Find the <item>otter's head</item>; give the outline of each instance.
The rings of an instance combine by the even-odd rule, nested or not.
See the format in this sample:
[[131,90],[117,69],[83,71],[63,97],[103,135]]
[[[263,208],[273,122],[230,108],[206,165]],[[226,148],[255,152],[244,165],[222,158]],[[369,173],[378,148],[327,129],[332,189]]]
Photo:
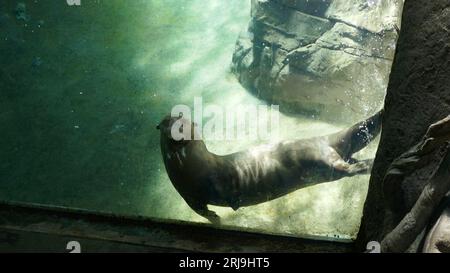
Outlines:
[[196,137],[196,131],[195,129],[197,125],[189,119],[185,118],[181,115],[177,117],[173,117],[172,115],[167,115],[159,124],[156,128],[161,131],[161,137],[168,141],[172,142],[174,144],[186,144],[193,140],[197,140],[200,138]]

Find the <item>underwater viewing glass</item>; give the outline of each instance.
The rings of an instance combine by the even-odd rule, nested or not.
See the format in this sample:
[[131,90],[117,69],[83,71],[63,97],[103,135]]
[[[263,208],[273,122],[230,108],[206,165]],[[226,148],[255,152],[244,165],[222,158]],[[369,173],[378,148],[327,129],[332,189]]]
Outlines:
[[[327,135],[341,131],[374,115],[382,108],[400,25],[403,0],[308,1],[270,0],[96,0],[81,0],[79,5],[63,1],[46,0],[30,1],[1,0],[0,5],[0,127],[2,134],[0,141],[0,200],[74,208],[125,215],[139,215],[164,221],[169,220],[193,223],[211,223],[191,207],[169,178],[164,161],[177,160],[194,175],[202,175],[212,168],[209,164],[194,164],[188,149],[170,155],[161,152],[161,131],[155,128],[173,110],[182,109],[199,123],[207,151],[223,157],[243,150],[258,160],[257,173],[246,173],[246,157],[241,157],[235,174],[229,172],[230,181],[270,173],[270,159],[264,158],[280,151],[276,143]],[[220,219],[219,227],[281,235],[353,240],[358,232],[369,180],[368,172],[362,173],[280,194],[257,196],[269,188],[250,188],[248,194],[267,201],[247,206],[230,196],[230,206],[208,206]],[[375,155],[378,143],[377,138],[346,161],[372,159]],[[301,165],[305,170],[305,182],[323,174],[314,162]],[[226,171],[218,162],[218,171],[203,175],[212,183]],[[271,121],[272,134],[263,134],[264,117]],[[192,195],[216,194],[222,189],[205,189],[206,193],[198,191]],[[185,162],[179,158],[173,159],[172,155],[190,158]],[[284,159],[277,162],[290,169]],[[239,111],[247,106],[245,115]]]

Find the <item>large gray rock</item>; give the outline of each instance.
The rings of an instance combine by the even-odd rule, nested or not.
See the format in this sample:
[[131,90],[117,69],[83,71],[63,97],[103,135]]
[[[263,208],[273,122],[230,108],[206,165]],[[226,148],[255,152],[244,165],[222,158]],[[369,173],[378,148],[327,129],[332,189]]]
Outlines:
[[310,113],[335,118],[337,113],[359,119],[381,107],[383,101],[389,73],[394,53],[402,1],[392,0],[364,0],[352,1],[314,0],[252,0],[252,18],[248,30],[240,34],[233,59],[233,70],[243,85],[259,97],[271,103],[281,104],[281,111]]

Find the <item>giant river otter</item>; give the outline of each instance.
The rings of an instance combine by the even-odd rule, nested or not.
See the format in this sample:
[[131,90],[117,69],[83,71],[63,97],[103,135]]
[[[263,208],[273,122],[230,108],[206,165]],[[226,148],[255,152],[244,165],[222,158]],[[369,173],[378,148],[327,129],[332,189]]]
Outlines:
[[[171,128],[175,122],[192,123],[182,117],[174,117],[168,116],[158,125],[161,135],[161,152],[168,175],[174,186],[187,203],[193,210],[213,223],[220,223],[220,218],[216,213],[208,209],[207,204],[212,205],[230,207],[236,210],[241,207],[255,205],[275,199],[302,188],[351,176],[367,173],[371,168],[372,160],[358,161],[352,158],[353,154],[361,150],[379,134],[381,127],[381,118],[382,110],[372,117],[349,128],[334,134],[308,139],[303,139],[280,142],[276,144],[257,146],[247,150],[223,156],[216,155],[208,151],[205,143],[201,140],[181,140],[177,141],[172,137]],[[191,134],[195,135],[195,124],[191,125]]]

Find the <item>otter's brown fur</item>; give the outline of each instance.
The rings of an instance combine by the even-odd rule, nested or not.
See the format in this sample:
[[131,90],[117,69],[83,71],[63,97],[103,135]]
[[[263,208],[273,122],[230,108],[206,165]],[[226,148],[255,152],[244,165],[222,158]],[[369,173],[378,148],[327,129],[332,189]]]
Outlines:
[[[314,138],[280,142],[274,145],[266,145],[254,147],[247,150],[223,156],[210,153],[202,140],[174,140],[171,136],[172,125],[178,120],[185,123],[190,122],[180,117],[167,117],[157,126],[161,133],[161,150],[165,166],[170,179],[176,189],[192,209],[212,222],[219,223],[219,217],[207,208],[207,204],[230,207],[236,210],[241,207],[255,205],[272,200],[302,188],[321,183],[334,181],[346,177],[366,173],[370,170],[372,161],[357,161],[351,158],[352,155],[362,149],[379,134],[381,127],[381,111],[368,119],[336,134]],[[195,133],[195,124],[192,125],[192,137]]]

